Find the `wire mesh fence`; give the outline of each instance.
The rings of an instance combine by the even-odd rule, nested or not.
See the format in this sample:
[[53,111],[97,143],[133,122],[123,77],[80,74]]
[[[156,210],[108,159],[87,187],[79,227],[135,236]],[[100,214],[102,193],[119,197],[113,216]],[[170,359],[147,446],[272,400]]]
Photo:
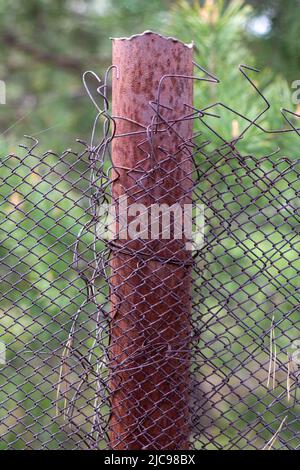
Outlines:
[[[179,100],[172,104],[167,99],[189,95],[189,83],[200,79],[182,71],[169,77],[173,84],[154,96],[149,105],[150,120],[146,122],[130,116],[109,114],[107,94],[108,73],[97,91],[104,104],[98,110],[91,143],[78,142],[78,151],[68,150],[59,155],[53,152],[40,153],[37,140],[28,138],[19,153],[2,159],[1,289],[2,299],[0,330],[1,352],[0,381],[1,449],[94,449],[117,448],[170,449],[174,448],[213,449],[297,449],[299,445],[299,406],[298,401],[299,341],[299,160],[271,155],[260,158],[239,153],[238,145],[245,132],[228,143],[219,136],[219,144],[212,147],[206,137],[208,132],[215,138],[214,127],[208,127],[206,118],[211,112]],[[188,252],[181,239],[167,238],[155,240],[140,236],[132,240],[107,237],[107,226],[121,221],[119,212],[109,220],[100,212],[105,205],[115,206],[117,198],[123,194],[148,208],[155,203],[184,204],[189,201],[205,207],[205,239],[202,247]],[[117,159],[118,147],[133,146],[135,158],[126,166]],[[126,75],[123,64],[109,70],[118,80]],[[196,120],[205,133],[188,134]],[[102,141],[95,144],[99,121],[102,125]],[[203,80],[216,82],[216,78],[203,71]],[[248,127],[257,127],[257,122],[245,119]],[[293,133],[299,132],[288,119]]]

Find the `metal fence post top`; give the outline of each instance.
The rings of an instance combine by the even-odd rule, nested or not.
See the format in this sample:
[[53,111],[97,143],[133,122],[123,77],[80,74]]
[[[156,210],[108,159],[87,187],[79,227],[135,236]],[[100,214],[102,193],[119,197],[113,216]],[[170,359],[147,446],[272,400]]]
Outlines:
[[160,38],[168,41],[172,41],[180,44],[190,49],[194,47],[194,42],[188,43],[188,44],[176,38],[168,36],[165,36],[159,33],[149,30],[147,30],[142,33],[140,33],[134,34],[128,37],[121,37],[117,38],[113,37],[109,38],[113,41],[122,41],[124,40],[131,41],[135,39],[147,37],[152,36],[160,37]]

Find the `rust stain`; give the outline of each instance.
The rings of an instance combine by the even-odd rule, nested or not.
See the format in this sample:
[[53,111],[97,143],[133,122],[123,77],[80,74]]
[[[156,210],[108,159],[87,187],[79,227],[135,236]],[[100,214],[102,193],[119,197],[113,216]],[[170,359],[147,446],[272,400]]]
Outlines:
[[[190,293],[191,273],[187,263],[190,255],[184,248],[185,240],[118,240],[119,251],[114,251],[111,260],[112,305],[109,355],[111,359],[110,365],[111,413],[109,426],[110,444],[113,449],[188,449],[189,443],[188,389],[189,385],[189,355],[187,351],[190,332]],[[178,149],[181,142],[175,131],[179,131],[185,139],[192,138],[192,121],[183,121],[175,125],[173,130],[159,132],[153,136],[154,154],[150,152],[149,144],[139,147],[140,142],[146,138],[145,128],[151,124],[154,112],[149,103],[157,100],[158,86],[162,77],[168,74],[193,75],[192,50],[180,42],[151,32],[131,38],[113,41],[113,64],[118,67],[118,77],[114,73],[112,87],[113,93],[112,116],[125,117],[138,122],[140,126],[122,119],[116,119],[116,136],[143,130],[144,134],[116,137],[112,144],[112,158],[114,166],[124,168],[118,170],[120,176],[113,181],[112,193],[115,200],[122,195],[128,195],[128,203],[140,202],[148,207],[156,201],[170,205],[179,202],[183,204],[191,202],[192,179],[192,159]],[[161,85],[160,114],[167,120],[181,118],[186,112],[185,103],[192,105],[193,96],[192,81],[167,77]],[[183,351],[173,355],[166,352],[181,349]],[[175,258],[180,264],[168,263]],[[139,171],[127,171],[124,167]],[[165,153],[158,148],[163,146]]]

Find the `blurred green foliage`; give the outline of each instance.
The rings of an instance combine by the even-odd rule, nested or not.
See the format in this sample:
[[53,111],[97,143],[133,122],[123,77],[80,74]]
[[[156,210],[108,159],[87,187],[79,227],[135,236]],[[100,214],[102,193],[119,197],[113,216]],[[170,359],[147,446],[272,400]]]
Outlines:
[[270,25],[267,32],[261,37],[253,41],[254,50],[261,59],[263,64],[267,64],[276,72],[282,73],[290,82],[299,79],[300,59],[299,25],[300,19],[300,4],[299,0],[285,0],[284,2],[280,0],[249,0],[249,3],[254,6],[253,16],[260,15],[268,20]]
[[[195,42],[195,59],[200,65],[220,79],[220,85],[203,84],[195,86],[195,105],[204,108],[216,102],[221,102],[232,108],[249,119],[253,119],[261,113],[266,106],[262,99],[238,69],[240,64],[256,68],[259,59],[249,45],[250,38],[246,31],[247,22],[253,13],[250,7],[240,0],[235,0],[228,3],[223,0],[207,2],[202,6],[197,2],[191,4],[184,0],[173,8],[167,31],[190,43],[191,39]],[[288,128],[279,110],[283,107],[296,112],[296,105],[292,103],[292,91],[282,74],[276,76],[270,68],[263,66],[261,73],[245,71],[271,104],[271,109],[257,122],[264,128],[269,130]],[[297,156],[297,148],[298,136],[293,133],[288,136],[284,135],[265,134],[254,127],[238,145],[238,149],[244,152],[261,156],[265,153],[270,153],[280,146],[282,155],[286,153],[290,156]],[[220,119],[207,118],[204,120],[227,141],[231,140],[248,126],[248,122],[218,105],[210,111],[220,115]]]
[[[36,437],[47,447],[73,447],[55,419],[54,399],[59,357],[27,356],[25,351],[59,350],[67,335],[71,317],[84,299],[85,287],[72,268],[72,252],[78,231],[87,220],[89,167],[86,155],[63,153],[65,148],[74,146],[76,138],[89,139],[94,111],[82,88],[81,73],[90,68],[101,76],[111,60],[109,37],[134,34],[150,28],[195,44],[195,61],[222,80],[219,85],[200,83],[195,88],[195,103],[200,109],[217,101],[223,102],[252,119],[262,111],[265,104],[238,70],[239,64],[262,67],[262,73],[248,72],[272,104],[272,109],[258,122],[268,130],[285,126],[279,107],[298,109],[291,101],[291,89],[287,81],[298,72],[296,30],[299,6],[297,1],[273,2],[267,13],[272,20],[272,28],[267,37],[253,37],[247,28],[248,20],[262,11],[261,2],[223,1],[110,0],[31,0],[20,2],[0,0],[0,26],[1,50],[0,79],[6,82],[7,104],[0,106],[2,182],[0,247],[1,289],[4,297],[0,313],[0,335],[7,345],[9,364],[0,374],[1,432],[5,437],[0,443],[0,448],[39,447]],[[297,173],[291,170],[284,180],[265,160],[258,169],[248,162],[242,169],[236,160],[231,168],[224,161],[203,185],[203,192],[216,202],[215,209],[229,219],[228,204],[233,212],[244,205],[248,207],[243,220],[244,231],[236,231],[234,238],[226,236],[208,257],[212,264],[212,282],[218,294],[203,306],[204,323],[215,313],[220,321],[203,338],[208,341],[221,334],[226,325],[228,341],[235,343],[231,353],[213,361],[202,373],[211,374],[211,367],[224,370],[242,358],[244,345],[251,349],[256,338],[269,328],[271,307],[280,295],[287,299],[273,313],[279,317],[295,308],[295,297],[288,298],[284,286],[287,279],[292,279],[290,289],[296,288],[298,267],[296,263],[299,237],[291,240],[290,233],[298,227],[298,219],[289,217],[289,224],[281,220],[279,211],[290,211],[285,204],[297,198]],[[249,405],[222,403],[225,419],[218,417],[213,433],[217,444],[229,446],[236,433],[227,426],[231,419],[242,430],[255,420],[257,412],[264,413],[272,400],[262,387],[243,397]],[[298,137],[293,135],[276,136],[253,129],[238,145],[240,152],[260,158],[281,146],[281,155],[298,156]],[[248,124],[233,113],[218,106],[214,110],[221,118],[208,117],[204,120],[227,140],[234,139]],[[227,318],[221,302],[227,294],[231,299],[230,308],[238,316],[246,314],[236,303],[248,298],[248,316],[241,327]],[[268,207],[275,195],[281,194],[275,206],[279,213],[255,221],[262,229],[252,233],[256,208],[251,202],[254,198],[261,209]],[[40,146],[29,155],[17,148],[24,134],[40,138]],[[297,334],[288,322],[296,320],[296,312],[280,327],[289,329],[289,336],[279,338],[279,346],[285,349]],[[255,282],[241,289],[245,273],[259,277],[260,290]],[[89,305],[83,313],[86,327],[92,329],[93,308]],[[246,194],[243,188],[251,184],[251,171],[259,182],[254,193]],[[211,149],[222,142],[207,129],[206,136],[212,140]],[[277,183],[271,188],[266,188],[264,181],[267,174]],[[210,213],[212,222],[208,236],[220,228]],[[265,272],[261,272],[262,263],[272,256],[272,262]],[[47,149],[55,150],[41,161],[41,154]],[[270,432],[262,432],[261,443],[270,438]],[[209,171],[211,162],[203,161],[203,172]],[[285,406],[285,397],[279,401],[280,414]],[[272,413],[267,420],[276,429]],[[271,244],[278,247],[270,256]],[[277,280],[268,286],[269,276]],[[295,432],[299,432],[299,424],[293,423]],[[244,272],[239,271],[239,263],[244,265]],[[5,157],[15,151],[16,157]],[[273,232],[277,224],[281,230]],[[215,343],[216,351],[222,345]],[[15,373],[20,366],[23,372]],[[204,353],[210,355],[209,347]]]
[[100,76],[111,62],[111,44],[110,37],[127,34],[149,28],[153,20],[171,2],[155,0],[151,2],[143,0],[137,1],[75,0],[30,0],[23,2],[0,0],[0,26],[1,52],[0,79],[5,80],[7,91],[7,105],[0,107],[1,143],[2,152],[13,150],[24,134],[40,137],[44,149],[52,148],[57,152],[72,144],[76,138],[89,138],[92,121],[92,109],[83,89],[81,75],[86,70],[91,69],[97,72]]

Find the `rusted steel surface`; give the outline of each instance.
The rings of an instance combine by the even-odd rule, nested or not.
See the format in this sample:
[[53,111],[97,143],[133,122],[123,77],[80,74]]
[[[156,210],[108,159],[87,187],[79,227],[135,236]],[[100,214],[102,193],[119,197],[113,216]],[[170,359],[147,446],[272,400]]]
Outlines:
[[[189,357],[191,258],[186,248],[184,239],[174,239],[172,221],[170,238],[153,240],[149,239],[117,239],[112,243],[111,270],[111,281],[110,372],[111,413],[109,425],[110,447],[116,449],[187,449],[189,445]],[[112,92],[113,96],[112,111],[116,124],[116,134],[112,144],[112,159],[114,167],[112,194],[116,207],[119,196],[128,196],[127,204],[142,203],[148,208],[155,203],[172,205],[179,202],[182,206],[191,202],[192,180],[192,160],[186,141],[192,137],[192,120],[181,119],[191,112],[186,105],[192,106],[193,92],[193,81],[186,77],[192,76],[192,48],[178,41],[149,32],[126,39],[113,39],[113,65],[117,67],[117,73],[113,74]]]

